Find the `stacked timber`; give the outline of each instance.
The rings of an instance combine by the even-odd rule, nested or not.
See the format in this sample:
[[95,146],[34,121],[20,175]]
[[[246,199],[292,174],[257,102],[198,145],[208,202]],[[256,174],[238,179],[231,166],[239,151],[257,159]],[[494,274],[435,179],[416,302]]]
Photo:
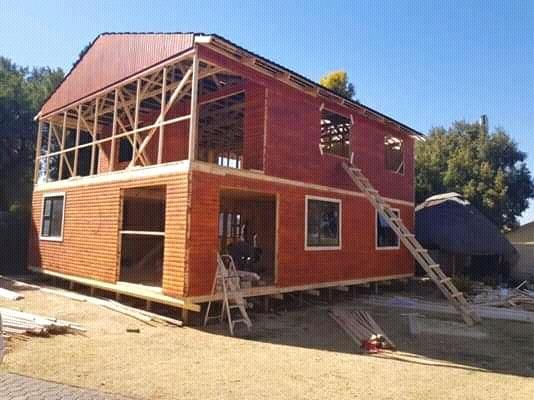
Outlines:
[[386,335],[380,327],[374,320],[368,312],[364,311],[336,308],[333,308],[329,314],[333,320],[337,322],[340,327],[348,334],[359,347],[369,352],[375,352],[381,349],[386,349],[395,350],[396,348],[392,341]]
[[81,326],[75,323],[54,318],[41,316],[37,315],[13,310],[5,308],[0,308],[0,312],[2,323],[2,335],[6,337],[19,336],[23,335],[28,336],[45,336],[70,333],[77,333],[86,331]]

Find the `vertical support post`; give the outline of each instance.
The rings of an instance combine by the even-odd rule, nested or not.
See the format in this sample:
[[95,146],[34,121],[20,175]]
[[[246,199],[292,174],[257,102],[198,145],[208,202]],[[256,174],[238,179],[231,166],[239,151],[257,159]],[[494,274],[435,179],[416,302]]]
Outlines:
[[82,109],[82,105],[80,104],[77,109],[77,121],[76,130],[75,147],[74,164],[73,168],[73,172],[74,176],[78,176],[78,164],[79,148],[78,148],[80,140],[81,120]]
[[196,49],[193,57],[192,74],[192,81],[190,113],[189,145],[189,160],[192,161],[196,159],[197,145],[198,112],[198,82],[199,68],[198,49]]
[[96,151],[96,146],[95,142],[97,139],[98,117],[99,99],[100,98],[96,98],[95,101],[95,105],[94,109],[95,111],[94,115],[93,128],[92,137],[91,156],[90,171],[90,175],[94,174],[95,159]]
[[116,146],[116,139],[115,137],[117,129],[117,113],[118,93],[118,89],[115,89],[114,94],[113,114],[112,129],[112,136],[110,154],[110,160],[109,171],[113,171],[114,169],[115,160]]
[[62,136],[61,137],[60,149],[62,152],[60,155],[60,159],[58,176],[58,180],[61,180],[63,175],[63,171],[64,159],[65,155],[63,152],[65,148],[66,132],[67,115],[67,111],[64,111],[63,116]]
[[35,158],[34,175],[34,184],[37,184],[38,180],[38,176],[40,171],[41,157],[40,159],[41,154],[42,138],[42,130],[43,124],[41,120],[39,118],[38,124],[38,128],[36,146],[36,154]]
[[49,121],[48,138],[47,148],[46,161],[46,165],[45,182],[49,182],[50,162],[50,157],[49,155],[51,151],[51,145],[52,127],[53,125],[51,121]]
[[[167,79],[167,67],[164,67],[162,75],[162,85],[161,108],[161,115],[164,115],[166,104]],[[161,124],[159,130],[158,146],[157,163],[161,164],[163,160],[163,155],[164,133],[164,126],[165,125]],[[164,119],[165,121],[165,116]]]
[[133,165],[131,163],[130,166],[135,166],[135,161],[137,157],[137,141],[138,135],[136,130],[138,129],[139,118],[140,98],[141,80],[137,78],[136,93],[135,103],[134,118],[134,125],[133,129],[134,129],[132,145],[132,160],[134,160]]

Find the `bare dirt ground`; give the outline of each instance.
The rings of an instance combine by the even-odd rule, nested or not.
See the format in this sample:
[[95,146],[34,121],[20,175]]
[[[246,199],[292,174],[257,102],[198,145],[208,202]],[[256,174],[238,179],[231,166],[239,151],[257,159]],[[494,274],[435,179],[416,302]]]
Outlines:
[[[82,324],[87,330],[86,335],[65,335],[11,342],[12,347],[0,369],[33,377],[145,399],[248,399],[330,399],[334,398],[391,399],[532,399],[534,389],[534,324],[485,320],[479,328],[490,334],[486,340],[443,336],[410,336],[403,310],[362,306],[363,292],[354,298],[344,293],[336,293],[333,305],[368,310],[398,347],[399,352],[376,355],[364,355],[328,315],[329,305],[321,298],[306,297],[306,304],[300,308],[295,301],[273,302],[275,311],[268,313],[252,312],[254,324],[251,332],[239,338],[229,337],[224,326],[175,328],[163,326],[151,327],[124,315],[96,306],[36,291],[24,291],[25,299],[16,302],[0,300],[0,306],[61,318]],[[140,328],[140,333],[127,333],[126,328]]]

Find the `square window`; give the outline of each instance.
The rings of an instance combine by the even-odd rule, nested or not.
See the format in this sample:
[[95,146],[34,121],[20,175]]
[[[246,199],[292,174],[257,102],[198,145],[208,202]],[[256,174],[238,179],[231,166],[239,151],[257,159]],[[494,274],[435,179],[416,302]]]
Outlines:
[[306,196],[306,219],[305,223],[306,227],[305,248],[309,250],[341,249],[341,201],[339,200],[318,198],[310,196]]
[[[377,211],[376,216],[376,247],[384,249],[384,248],[397,249],[401,246],[397,235],[390,226],[384,217],[382,217]],[[400,211],[394,209],[393,212],[396,216],[400,216]]]
[[385,151],[385,166],[386,170],[392,171],[396,173],[404,174],[404,163],[403,144],[403,140],[390,135],[385,137],[384,141]]
[[322,152],[335,155],[346,158],[350,158],[351,152],[351,139],[352,123],[350,119],[344,116],[325,110],[321,110],[321,128],[320,145]]
[[41,231],[41,239],[48,239],[61,240],[63,231],[64,196],[64,194],[59,195],[49,195],[44,197],[43,204],[42,222]]

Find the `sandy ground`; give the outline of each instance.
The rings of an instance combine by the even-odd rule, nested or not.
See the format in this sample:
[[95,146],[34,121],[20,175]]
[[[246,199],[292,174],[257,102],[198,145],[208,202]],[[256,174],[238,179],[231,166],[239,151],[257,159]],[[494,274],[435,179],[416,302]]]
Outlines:
[[[216,325],[206,330],[198,327],[175,328],[163,326],[151,327],[128,317],[100,307],[36,291],[24,291],[26,298],[17,302],[0,301],[0,306],[53,316],[82,324],[88,331],[86,335],[68,335],[32,339],[26,342],[12,341],[12,347],[0,369],[53,381],[146,399],[237,399],[248,398],[271,399],[331,399],[335,398],[386,399],[533,399],[534,386],[534,325],[499,321],[485,321],[480,329],[489,333],[488,339],[455,338],[444,336],[410,336],[406,318],[400,310],[363,307],[358,299],[339,292],[334,299],[334,305],[369,310],[400,351],[376,356],[363,354],[328,316],[329,305],[307,296],[308,303],[301,307],[291,301],[275,303],[276,312],[267,313],[252,313],[254,328],[246,337],[234,338],[228,336],[224,327]],[[127,333],[126,328],[140,328],[140,333]]]

